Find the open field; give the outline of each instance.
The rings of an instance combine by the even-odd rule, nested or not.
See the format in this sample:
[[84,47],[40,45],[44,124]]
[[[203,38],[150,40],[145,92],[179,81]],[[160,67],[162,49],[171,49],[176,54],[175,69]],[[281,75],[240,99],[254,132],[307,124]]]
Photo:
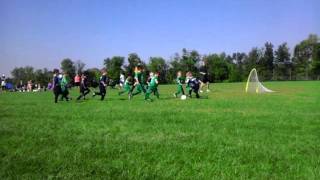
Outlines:
[[[244,83],[222,83],[213,85],[213,91],[208,94],[204,93],[202,99],[190,99],[183,101],[173,98],[172,93],[176,90],[174,85],[160,85],[160,91],[161,99],[153,102],[144,102],[142,95],[135,97],[132,101],[128,101],[126,96],[118,96],[116,90],[108,90],[106,101],[100,102],[98,97],[84,101],[60,102],[54,105],[52,92],[40,93],[0,93],[0,162],[1,166],[0,179],[17,179],[70,178],[80,179],[85,178],[142,179],[207,179],[211,178],[222,179],[240,178],[273,179],[320,179],[320,81],[306,82],[273,82],[265,83],[266,87],[278,92],[274,93],[257,95],[244,93]],[[71,96],[75,97],[79,93],[73,89]]]

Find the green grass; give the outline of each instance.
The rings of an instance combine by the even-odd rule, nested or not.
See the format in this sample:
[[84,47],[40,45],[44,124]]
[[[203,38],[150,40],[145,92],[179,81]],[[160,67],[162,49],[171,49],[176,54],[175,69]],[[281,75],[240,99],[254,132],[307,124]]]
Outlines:
[[[81,179],[85,178],[140,179],[245,179],[249,178],[258,179],[320,179],[320,82],[265,82],[265,86],[278,92],[258,95],[243,93],[244,83],[230,83],[214,84],[212,93],[204,94],[202,99],[189,99],[185,101],[172,98],[172,93],[176,90],[174,85],[160,85],[161,99],[153,102],[144,102],[142,96],[135,97],[132,101],[128,101],[126,96],[118,96],[116,90],[108,90],[107,101],[101,102],[97,98],[79,102],[60,102],[54,105],[52,93],[0,93],[0,100],[0,179],[23,179],[66,178]],[[71,96],[79,95],[77,91],[72,91]]]

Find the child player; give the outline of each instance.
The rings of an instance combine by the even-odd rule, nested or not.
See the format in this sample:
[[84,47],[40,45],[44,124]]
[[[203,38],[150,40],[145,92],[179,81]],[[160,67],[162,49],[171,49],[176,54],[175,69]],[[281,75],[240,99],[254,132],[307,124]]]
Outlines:
[[200,93],[204,92],[203,91],[203,88],[206,87],[206,92],[210,92],[209,85],[209,80],[208,73],[206,72],[200,72],[201,76],[202,74],[200,89]]
[[149,100],[152,101],[152,99],[150,99],[150,94],[153,93],[155,94],[158,99],[159,97],[159,95],[157,87],[158,85],[158,76],[157,72],[155,75],[153,72],[150,72],[150,83],[149,83],[147,91],[145,95],[145,100]]
[[200,98],[199,93],[198,94],[199,90],[201,81],[198,79],[193,77],[191,72],[188,72],[187,80],[188,78],[187,84],[189,88],[189,97],[192,98],[192,93],[193,91],[196,95],[196,98]]
[[83,96],[84,101],[85,100],[85,96],[90,93],[90,88],[89,90],[87,78],[85,74],[83,74],[81,75],[80,88],[80,94],[77,99],[78,100],[80,100]]
[[62,102],[65,97],[66,101],[69,101],[70,98],[68,97],[69,93],[68,88],[69,83],[68,78],[68,74],[66,73],[64,73],[61,80],[60,85],[61,83],[61,93],[62,95],[60,99]]
[[108,82],[107,71],[104,69],[101,70],[102,74],[99,80],[99,92],[95,92],[93,93],[93,97],[97,95],[101,96],[101,101],[103,101],[105,97],[106,93],[107,84]]
[[[132,88],[131,89],[130,93],[129,95],[131,100],[131,97],[139,94],[142,92],[146,93],[146,90],[144,86],[145,77],[144,76],[143,67],[141,65],[137,65],[139,66],[135,67],[135,71],[134,74],[135,72],[134,80],[135,82]],[[133,91],[136,87],[136,90],[133,94]]]
[[176,82],[177,84],[177,91],[178,92],[174,93],[175,98],[176,97],[181,94],[184,95],[185,95],[183,87],[183,79],[181,71],[178,71],[177,74]]
[[54,95],[54,102],[56,103],[58,102],[58,98],[61,93],[61,89],[59,75],[59,71],[58,69],[54,69],[53,72],[54,72],[53,76],[53,80],[52,87]]
[[191,78],[191,76],[192,76],[190,71],[186,73],[186,77],[185,81],[186,85],[186,90],[188,93],[190,89],[189,82]]
[[[123,90],[118,93],[119,95],[123,95],[121,94],[128,92],[129,94],[133,84],[132,77],[129,75],[126,79],[123,86]],[[130,99],[130,96],[129,97]]]

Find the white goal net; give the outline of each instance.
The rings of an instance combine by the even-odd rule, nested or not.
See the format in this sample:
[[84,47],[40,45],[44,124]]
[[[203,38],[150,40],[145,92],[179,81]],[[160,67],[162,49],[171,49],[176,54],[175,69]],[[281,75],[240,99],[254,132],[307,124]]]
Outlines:
[[275,92],[263,86],[259,80],[258,77],[256,69],[255,68],[251,70],[249,75],[248,78],[246,85],[246,89],[244,90],[247,92],[258,93]]

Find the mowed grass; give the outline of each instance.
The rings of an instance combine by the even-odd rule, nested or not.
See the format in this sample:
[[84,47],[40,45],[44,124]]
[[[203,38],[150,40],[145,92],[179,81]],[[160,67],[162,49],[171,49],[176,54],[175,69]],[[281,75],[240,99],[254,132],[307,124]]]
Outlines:
[[[224,83],[211,85],[213,92],[202,94],[202,99],[188,99],[184,101],[173,98],[172,94],[177,88],[173,85],[160,85],[160,99],[153,102],[144,102],[143,96],[136,96],[132,101],[128,101],[126,95],[118,96],[116,90],[108,90],[107,101],[100,102],[98,97],[78,102],[77,101],[53,103],[53,96],[51,92],[39,93],[0,93],[0,161],[1,166],[0,179],[28,179],[65,178],[82,179],[87,178],[110,179],[243,179],[251,178],[256,179],[320,179],[320,81],[315,82],[265,82],[265,86],[278,92],[266,94],[244,94],[244,83]],[[73,90],[70,95],[75,98],[79,91]]]

